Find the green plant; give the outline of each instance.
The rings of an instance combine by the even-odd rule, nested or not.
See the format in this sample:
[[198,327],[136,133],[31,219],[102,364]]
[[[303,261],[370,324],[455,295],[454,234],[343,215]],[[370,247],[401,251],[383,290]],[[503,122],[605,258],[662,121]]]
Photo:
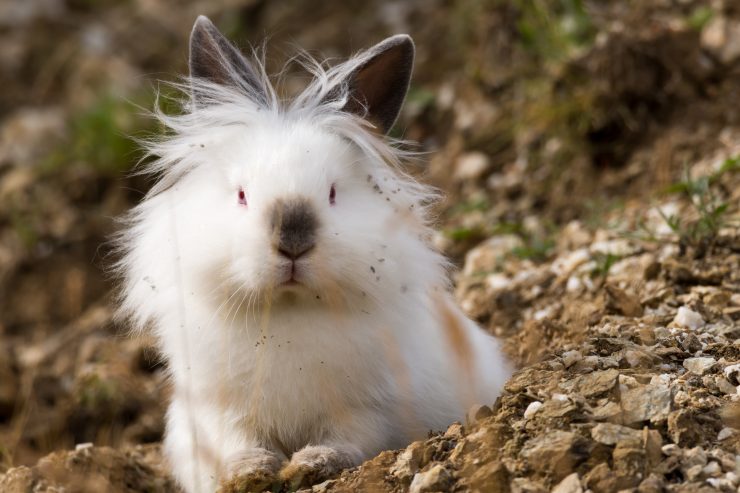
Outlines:
[[592,257],[596,264],[590,273],[592,278],[597,278],[606,279],[611,268],[614,264],[623,257],[609,253],[596,252]]
[[695,9],[692,12],[686,20],[687,26],[694,30],[701,31],[711,20],[715,14],[714,10],[710,7],[706,6],[700,6]]
[[721,200],[713,190],[712,185],[716,184],[724,174],[737,171],[740,167],[740,156],[726,160],[718,170],[710,175],[692,179],[687,169],[684,170],[684,179],[668,188],[668,192],[682,194],[687,198],[694,213],[695,218],[686,218],[676,214],[667,215],[661,209],[657,209],[659,214],[671,230],[676,234],[683,245],[697,246],[704,245],[711,242],[719,230],[725,223],[725,216],[729,204]]
[[517,0],[513,2],[520,11],[517,27],[521,40],[525,48],[548,60],[561,60],[570,56],[576,48],[589,44],[593,40],[594,30],[590,18],[585,8],[583,0],[558,0],[554,1],[536,0]]

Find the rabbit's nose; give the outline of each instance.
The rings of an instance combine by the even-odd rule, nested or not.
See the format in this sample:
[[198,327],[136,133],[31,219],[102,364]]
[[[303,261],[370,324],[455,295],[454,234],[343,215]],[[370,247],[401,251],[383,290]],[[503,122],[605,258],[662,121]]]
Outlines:
[[273,247],[279,254],[291,260],[295,260],[309,253],[316,245],[316,232],[318,228],[318,219],[309,201],[302,198],[294,198],[287,200],[278,200],[272,207],[270,219],[272,230]]

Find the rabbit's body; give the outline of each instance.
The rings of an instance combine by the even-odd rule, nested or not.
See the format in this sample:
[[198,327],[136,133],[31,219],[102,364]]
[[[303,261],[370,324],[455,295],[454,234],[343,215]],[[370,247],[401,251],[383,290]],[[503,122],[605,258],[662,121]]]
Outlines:
[[[190,492],[214,490],[218,484],[243,479],[250,488],[269,485],[285,459],[282,477],[295,485],[338,472],[384,449],[402,446],[431,429],[441,429],[462,418],[468,404],[494,401],[510,371],[495,341],[459,312],[449,294],[445,260],[429,247],[424,205],[432,197],[428,190],[392,167],[399,153],[347,109],[350,87],[343,80],[361,73],[375,58],[365,58],[334,72],[317,74],[323,77],[287,108],[278,103],[265,77],[257,77],[250,67],[228,67],[227,74],[204,74],[219,84],[202,84],[194,78],[194,107],[186,116],[162,117],[176,135],[150,146],[164,177],[146,200],[133,212],[129,229],[122,235],[124,286],[122,309],[138,327],[153,326],[173,378],[174,393],[168,416],[165,448],[179,482]],[[236,63],[210,24],[201,18],[194,29],[191,62],[193,70],[214,61],[198,59],[197,36],[204,36],[218,62]],[[395,37],[372,56],[395,55],[407,38]],[[376,120],[385,131],[398,111],[381,107]],[[225,75],[236,76],[237,84],[224,83]]]

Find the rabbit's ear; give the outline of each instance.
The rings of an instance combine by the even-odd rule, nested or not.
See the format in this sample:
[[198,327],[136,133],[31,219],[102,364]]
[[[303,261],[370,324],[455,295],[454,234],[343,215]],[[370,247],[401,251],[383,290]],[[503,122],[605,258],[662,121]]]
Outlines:
[[231,44],[207,17],[201,15],[196,20],[190,38],[190,51],[189,64],[191,77],[201,79],[226,86],[242,87],[246,85],[249,90],[257,95],[261,95],[263,91],[257,75],[254,69],[244,56]]
[[375,125],[384,133],[388,132],[396,120],[408,90],[413,65],[415,49],[414,44],[410,36],[402,34],[390,37],[379,43],[360,55],[358,59],[348,61],[356,66],[348,76],[346,82],[349,89],[349,99],[343,110],[365,117]]

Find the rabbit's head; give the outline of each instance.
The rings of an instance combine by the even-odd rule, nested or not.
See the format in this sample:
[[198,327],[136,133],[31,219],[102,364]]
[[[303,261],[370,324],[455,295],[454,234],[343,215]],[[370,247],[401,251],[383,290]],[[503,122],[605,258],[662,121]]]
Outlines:
[[301,94],[287,102],[280,100],[261,63],[245,59],[204,16],[199,18],[192,32],[190,54],[189,103],[183,115],[159,117],[173,132],[162,140],[150,144],[150,152],[157,157],[152,167],[163,175],[149,199],[167,203],[177,215],[176,229],[183,267],[215,285],[229,284],[233,291],[279,299],[315,299],[352,296],[374,296],[390,287],[400,293],[415,280],[407,264],[427,255],[423,236],[428,234],[424,208],[433,194],[398,169],[403,154],[385,135],[395,121],[408,88],[414,53],[414,45],[408,35],[393,36],[331,70],[311,61],[304,63],[315,78]]

